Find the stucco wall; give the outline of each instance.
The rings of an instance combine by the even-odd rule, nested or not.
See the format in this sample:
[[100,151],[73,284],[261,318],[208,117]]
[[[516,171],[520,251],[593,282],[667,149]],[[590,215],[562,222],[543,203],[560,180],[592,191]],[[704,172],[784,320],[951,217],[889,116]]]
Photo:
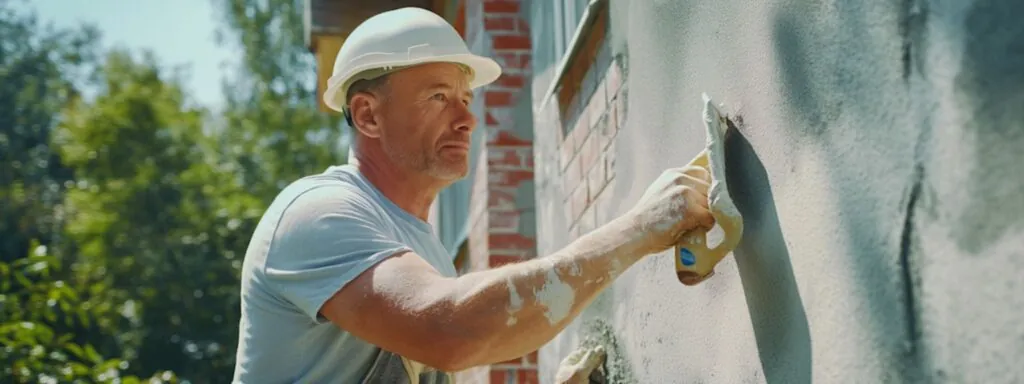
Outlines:
[[[703,146],[700,93],[706,92],[725,105],[724,112],[742,117],[743,127],[727,140],[728,185],[746,220],[746,233],[739,249],[718,267],[716,277],[697,287],[685,287],[676,280],[671,254],[657,254],[634,266],[558,338],[540,351],[540,382],[549,383],[559,360],[588,336],[614,345],[609,366],[620,377],[646,383],[707,382],[1024,382],[1024,226],[1024,21],[1024,2],[1016,0],[968,1],[722,1],[612,0],[611,48],[623,61],[626,116],[610,148],[614,177],[596,202],[595,225],[624,212],[663,169],[687,163]],[[534,112],[538,255],[550,254],[573,239],[564,201],[565,185],[549,112]],[[551,69],[535,68],[534,90],[545,88]]]

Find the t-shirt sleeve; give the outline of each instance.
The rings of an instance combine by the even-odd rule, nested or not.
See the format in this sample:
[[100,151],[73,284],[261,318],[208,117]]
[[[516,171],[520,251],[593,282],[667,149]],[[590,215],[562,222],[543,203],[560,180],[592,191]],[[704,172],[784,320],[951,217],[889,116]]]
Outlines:
[[266,261],[264,274],[270,288],[297,307],[315,322],[322,322],[323,318],[317,314],[324,302],[353,279],[382,260],[410,248],[396,240],[367,198],[343,186],[322,186],[306,192],[295,199],[283,212]]

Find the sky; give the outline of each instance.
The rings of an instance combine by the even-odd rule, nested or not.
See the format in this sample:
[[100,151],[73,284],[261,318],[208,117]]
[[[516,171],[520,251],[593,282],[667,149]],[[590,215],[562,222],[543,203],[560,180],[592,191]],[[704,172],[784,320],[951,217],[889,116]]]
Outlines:
[[215,12],[211,0],[29,0],[23,3],[32,8],[44,23],[51,22],[57,27],[72,27],[84,22],[97,26],[101,32],[104,47],[123,46],[133,50],[150,49],[165,66],[186,66],[186,86],[196,101],[216,110],[223,100],[220,84],[232,61],[233,50],[229,47],[218,46],[215,37],[216,28],[220,25],[219,14]]

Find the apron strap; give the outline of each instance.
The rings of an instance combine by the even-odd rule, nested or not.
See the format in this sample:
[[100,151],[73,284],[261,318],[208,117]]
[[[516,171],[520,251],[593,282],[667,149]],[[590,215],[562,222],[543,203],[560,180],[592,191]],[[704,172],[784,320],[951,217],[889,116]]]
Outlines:
[[422,364],[382,349],[378,349],[378,353],[369,371],[362,381],[363,384],[382,383],[411,384],[455,384],[454,374],[439,371]]

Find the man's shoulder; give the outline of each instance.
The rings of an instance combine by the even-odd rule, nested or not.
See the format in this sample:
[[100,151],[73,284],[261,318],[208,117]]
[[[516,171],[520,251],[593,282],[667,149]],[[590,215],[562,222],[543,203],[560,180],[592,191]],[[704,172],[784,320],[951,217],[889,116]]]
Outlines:
[[[348,165],[331,166],[322,173],[308,175],[292,182],[281,191],[276,199],[275,203],[291,206],[297,202],[308,203],[316,203],[321,202],[333,204],[341,203],[352,204],[365,204],[373,200],[373,195],[353,167]],[[323,202],[325,197],[330,198]]]

